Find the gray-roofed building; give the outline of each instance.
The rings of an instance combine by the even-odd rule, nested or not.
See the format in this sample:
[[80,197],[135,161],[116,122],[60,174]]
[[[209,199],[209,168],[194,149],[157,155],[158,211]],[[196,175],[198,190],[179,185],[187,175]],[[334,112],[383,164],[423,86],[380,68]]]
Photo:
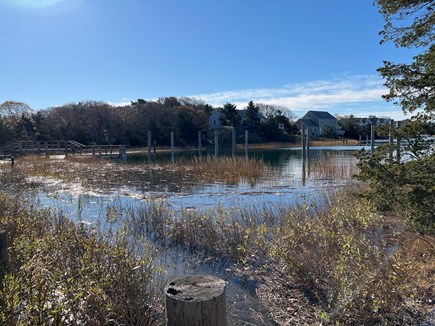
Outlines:
[[308,111],[301,119],[297,120],[296,124],[300,130],[302,124],[309,128],[309,133],[311,136],[318,137],[330,133],[338,135],[343,135],[343,131],[341,127],[337,124],[337,120],[334,116],[329,113],[325,111]]

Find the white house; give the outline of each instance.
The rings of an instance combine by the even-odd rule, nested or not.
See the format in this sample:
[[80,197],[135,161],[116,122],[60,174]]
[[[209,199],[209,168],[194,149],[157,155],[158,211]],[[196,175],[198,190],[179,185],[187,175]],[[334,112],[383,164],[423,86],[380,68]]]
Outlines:
[[376,126],[385,125],[389,125],[391,120],[390,118],[382,117],[370,116],[367,118],[355,118],[357,119],[356,124],[359,126],[367,126],[372,125]]

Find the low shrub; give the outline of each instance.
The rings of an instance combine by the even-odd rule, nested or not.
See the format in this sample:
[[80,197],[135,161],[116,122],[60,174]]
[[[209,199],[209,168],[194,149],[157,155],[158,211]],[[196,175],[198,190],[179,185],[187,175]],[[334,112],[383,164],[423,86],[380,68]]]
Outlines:
[[[10,199],[0,194],[0,228],[6,230],[9,238],[9,263],[0,288],[0,324],[7,325],[21,324],[40,325],[75,325],[79,324],[94,325],[108,324],[129,325],[154,325],[160,323],[161,309],[151,283],[153,258],[151,245],[143,241],[138,242],[129,237],[124,226],[103,234],[94,227],[87,227],[75,223],[61,215],[55,215],[49,210],[36,209],[17,198]],[[142,255],[136,254],[140,245]]]

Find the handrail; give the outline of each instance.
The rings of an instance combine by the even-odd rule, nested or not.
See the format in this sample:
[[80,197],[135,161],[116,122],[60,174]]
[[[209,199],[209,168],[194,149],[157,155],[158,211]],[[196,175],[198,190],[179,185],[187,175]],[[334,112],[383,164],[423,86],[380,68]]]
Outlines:
[[97,144],[93,145],[85,145],[74,140],[52,140],[48,141],[19,141],[11,142],[0,147],[0,159],[9,158],[17,155],[29,153],[46,154],[55,152],[68,154],[85,153],[101,156],[108,156],[112,157],[121,156],[121,145],[101,145]]

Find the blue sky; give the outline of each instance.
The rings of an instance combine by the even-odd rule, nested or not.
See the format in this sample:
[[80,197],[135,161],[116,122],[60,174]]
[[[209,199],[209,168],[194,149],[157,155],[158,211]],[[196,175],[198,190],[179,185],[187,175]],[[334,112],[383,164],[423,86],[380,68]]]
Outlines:
[[320,0],[302,1],[280,0],[76,0],[0,0],[0,103],[9,100],[25,102],[36,110],[73,102],[88,100],[106,101],[114,104],[127,103],[138,98],[151,99],[168,96],[196,97],[214,105],[233,102],[241,109],[250,101],[281,105],[290,109],[299,117],[309,110],[326,110],[333,114],[364,116],[370,114],[398,119],[403,117],[401,109],[380,99],[386,92],[382,80],[376,70],[384,60],[407,63],[414,54],[411,50],[397,49],[393,44],[379,45],[379,32],[385,22],[370,0]]

